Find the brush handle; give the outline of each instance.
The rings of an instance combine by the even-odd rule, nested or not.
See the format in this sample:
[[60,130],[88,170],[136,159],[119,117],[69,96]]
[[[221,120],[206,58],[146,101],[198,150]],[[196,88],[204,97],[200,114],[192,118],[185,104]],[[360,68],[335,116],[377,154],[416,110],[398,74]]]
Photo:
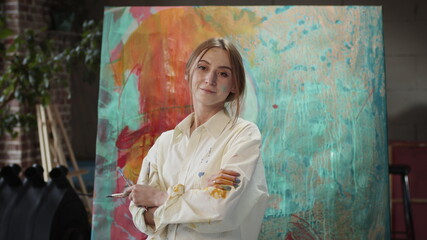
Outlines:
[[124,176],[123,172],[121,168],[117,168],[117,170],[122,177],[124,179],[128,186],[133,186],[134,184]]
[[115,193],[107,196],[105,197],[112,198],[122,198],[126,196],[122,193]]

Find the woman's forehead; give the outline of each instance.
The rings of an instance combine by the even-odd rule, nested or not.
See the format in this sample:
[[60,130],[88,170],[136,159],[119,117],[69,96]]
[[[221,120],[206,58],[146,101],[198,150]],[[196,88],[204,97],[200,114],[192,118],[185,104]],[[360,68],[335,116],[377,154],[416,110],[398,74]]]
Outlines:
[[210,64],[218,64],[222,66],[231,67],[229,53],[225,50],[221,48],[215,47],[207,50],[203,52],[202,53],[198,61],[199,62],[201,61],[206,62]]

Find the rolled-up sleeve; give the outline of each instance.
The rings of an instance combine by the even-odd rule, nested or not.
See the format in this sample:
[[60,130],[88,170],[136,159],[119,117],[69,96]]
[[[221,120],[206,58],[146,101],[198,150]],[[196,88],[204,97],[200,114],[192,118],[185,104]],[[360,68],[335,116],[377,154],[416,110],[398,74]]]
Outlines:
[[[157,154],[158,148],[158,140],[149,151],[143,161],[139,177],[138,178],[138,184],[147,184],[154,187],[158,188],[158,173],[157,166],[154,160]],[[146,234],[149,235],[155,234],[155,229],[149,225],[145,224],[144,213],[147,210],[143,207],[136,206],[131,200],[129,207],[129,211],[131,212],[134,224],[137,229]]]

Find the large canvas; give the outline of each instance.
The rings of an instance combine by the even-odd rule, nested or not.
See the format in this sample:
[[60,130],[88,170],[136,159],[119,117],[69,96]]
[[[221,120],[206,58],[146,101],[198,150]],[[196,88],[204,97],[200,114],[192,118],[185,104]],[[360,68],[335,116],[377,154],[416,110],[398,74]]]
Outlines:
[[117,7],[105,8],[100,83],[95,192],[92,239],[143,239],[144,235],[134,228],[128,208],[129,200],[105,198],[109,194],[123,191],[125,183],[116,172],[117,167],[122,168],[126,176],[136,182],[143,158],[161,132],[171,129],[192,110],[187,83],[184,79],[185,64],[190,53],[201,42],[212,37],[224,37],[235,43],[243,56],[248,81],[242,117],[256,123],[260,128],[263,138],[262,156],[265,167],[270,197],[259,239],[389,239],[388,181],[384,61],[381,7],[262,6],[208,7]]

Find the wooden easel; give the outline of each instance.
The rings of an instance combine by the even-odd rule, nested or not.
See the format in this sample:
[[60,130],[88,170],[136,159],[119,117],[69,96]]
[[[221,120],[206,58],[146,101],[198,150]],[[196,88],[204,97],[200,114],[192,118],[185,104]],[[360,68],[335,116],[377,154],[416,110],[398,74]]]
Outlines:
[[[67,176],[71,185],[75,188],[71,177],[77,177],[81,191],[84,195],[86,205],[90,213],[92,212],[92,205],[91,200],[88,195],[86,187],[83,180],[82,175],[87,173],[87,170],[80,170],[77,163],[69,138],[64,126],[60,115],[55,105],[49,105],[45,106],[41,105],[37,105],[36,107],[39,139],[42,165],[44,169],[44,177],[45,181],[48,181],[48,174],[52,169],[54,167],[61,165],[68,167],[63,148],[61,142],[61,138],[63,138],[73,167],[75,171],[69,172]],[[60,132],[58,129],[59,125]]]

